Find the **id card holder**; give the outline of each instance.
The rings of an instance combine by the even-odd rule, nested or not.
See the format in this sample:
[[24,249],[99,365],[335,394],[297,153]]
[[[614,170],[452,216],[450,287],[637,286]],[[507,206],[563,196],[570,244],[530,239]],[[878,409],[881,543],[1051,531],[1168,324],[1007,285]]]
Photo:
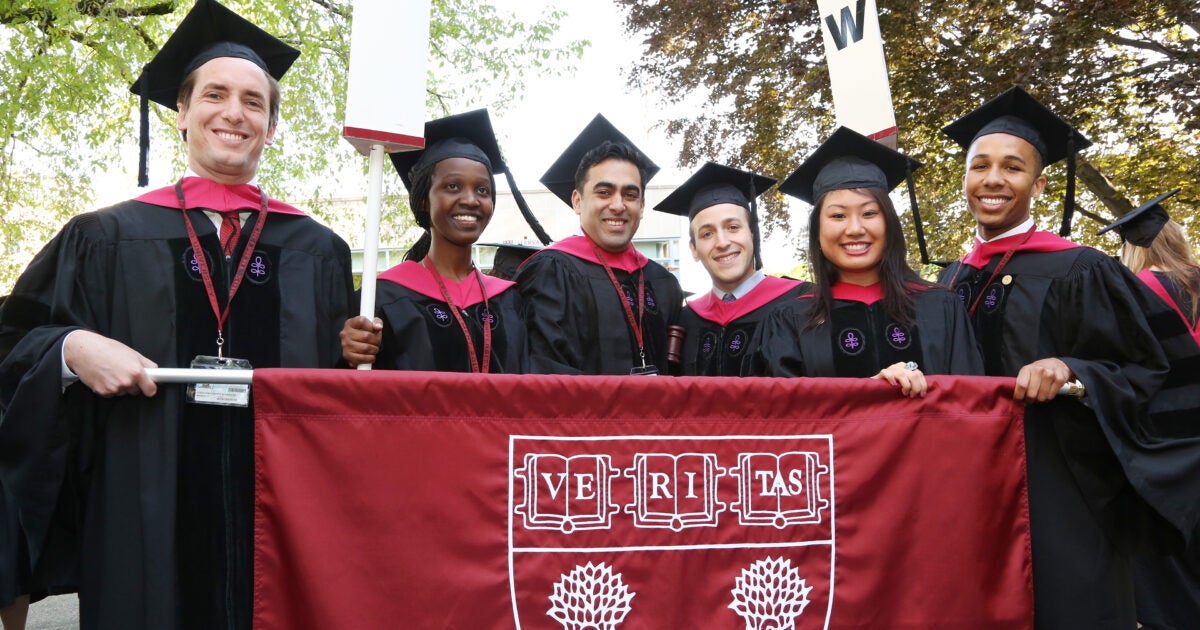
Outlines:
[[[250,384],[194,383],[188,385],[186,389],[186,396],[188,403],[238,407],[247,407],[249,402]],[[252,368],[248,360],[203,355],[197,355],[189,366],[194,369],[227,369],[247,370]]]
[[658,375],[659,373],[655,365],[646,365],[644,366],[635,366],[630,371],[630,375],[639,376],[647,376]]

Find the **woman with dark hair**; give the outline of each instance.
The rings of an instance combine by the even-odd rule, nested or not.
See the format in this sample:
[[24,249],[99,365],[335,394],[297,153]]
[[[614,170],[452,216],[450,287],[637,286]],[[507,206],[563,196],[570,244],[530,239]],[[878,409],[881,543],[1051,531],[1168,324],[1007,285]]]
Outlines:
[[815,274],[812,289],[772,312],[764,327],[755,371],[772,376],[879,377],[900,388],[903,395],[922,396],[928,387],[923,374],[981,374],[983,367],[967,315],[957,296],[921,278],[908,266],[901,222],[887,193],[910,175],[920,163],[848,129],[840,128],[780,186],[780,191],[814,204],[809,220],[809,257]]
[[410,192],[410,206],[424,234],[405,256],[405,262],[379,274],[374,322],[360,316],[347,321],[341,334],[343,358],[351,367],[370,362],[382,369],[496,373],[524,373],[527,351],[522,302],[514,283],[480,273],[472,259],[472,248],[491,220],[496,199],[494,173],[506,171],[486,110],[480,110],[425,123],[426,150],[392,154],[392,160]]

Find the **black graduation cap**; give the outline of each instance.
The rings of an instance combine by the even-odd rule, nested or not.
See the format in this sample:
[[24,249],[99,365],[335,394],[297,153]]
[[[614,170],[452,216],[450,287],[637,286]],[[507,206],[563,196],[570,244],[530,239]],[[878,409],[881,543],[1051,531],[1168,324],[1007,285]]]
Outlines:
[[778,187],[780,191],[812,204],[824,194],[833,190],[863,188],[880,188],[889,192],[902,181],[907,181],[919,250],[923,264],[928,264],[929,260],[912,175],[921,166],[920,162],[846,127],[840,127]]
[[754,199],[773,185],[776,180],[764,176],[711,162],[707,162],[682,184],[653,208],[659,211],[686,217],[692,219],[700,211],[718,204],[729,203],[738,205],[749,210]]
[[426,122],[424,126],[425,150],[390,153],[390,157],[406,188],[412,191],[411,172],[418,162],[436,162],[455,157],[467,158],[485,164],[493,174],[504,173],[515,200],[527,222],[541,241],[547,244],[550,240],[528,207],[505,163],[496,139],[487,108],[446,117]]
[[966,150],[981,136],[997,133],[1012,135],[1025,140],[1036,148],[1045,167],[1068,157],[1067,192],[1064,202],[1064,215],[1060,236],[1069,235],[1074,206],[1075,170],[1074,154],[1090,146],[1092,142],[1019,86],[1014,86],[945,127],[943,131]]
[[812,204],[825,193],[831,190],[874,187],[890,191],[919,167],[922,163],[846,127],[839,127],[823,144],[778,186],[780,191]]
[[154,57],[144,66],[141,74],[131,86],[131,91],[141,97],[139,186],[147,186],[149,140],[148,101],[153,101],[176,111],[179,87],[190,73],[212,59],[223,57],[232,57],[250,60],[279,81],[301,53],[214,0],[198,0],[171,36]]
[[682,184],[655,206],[655,210],[694,219],[699,212],[716,205],[728,203],[747,208],[753,239],[756,269],[761,267],[761,247],[756,198],[775,183],[775,179],[711,162],[707,162]]
[[497,243],[495,244],[480,244],[486,246],[494,246],[496,250],[492,265],[492,275],[504,279],[510,280],[515,276],[518,269],[525,260],[542,249],[539,245],[516,244],[505,244]]
[[539,181],[569,206],[573,206],[571,199],[575,184],[575,176],[582,159],[586,153],[606,141],[627,144],[642,153],[646,175],[643,187],[661,170],[648,158],[621,132],[602,115],[598,115],[587,125],[550,167]]
[[1166,210],[1159,204],[1178,193],[1179,188],[1159,196],[1130,211],[1117,220],[1098,231],[1097,235],[1103,234],[1111,230],[1115,229],[1124,240],[1138,246],[1149,247],[1170,218]]

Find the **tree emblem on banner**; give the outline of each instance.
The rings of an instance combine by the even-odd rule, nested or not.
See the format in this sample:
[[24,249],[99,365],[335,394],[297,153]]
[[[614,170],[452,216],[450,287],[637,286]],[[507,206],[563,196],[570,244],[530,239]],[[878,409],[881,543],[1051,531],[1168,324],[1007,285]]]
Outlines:
[[768,556],[765,560],[756,561],[748,569],[743,569],[740,577],[736,578],[736,585],[732,590],[733,600],[728,606],[746,621],[746,630],[792,630],[795,626],[795,619],[802,614],[809,603],[808,595],[813,587],[807,585],[805,580],[800,578],[799,570],[786,558],[781,557],[777,559]]
[[554,592],[549,598],[553,606],[546,613],[560,623],[565,630],[615,630],[624,620],[631,609],[630,602],[634,595],[623,582],[621,574],[615,574],[604,562],[596,566],[590,562],[585,566],[578,566],[568,574],[562,576],[554,586]]

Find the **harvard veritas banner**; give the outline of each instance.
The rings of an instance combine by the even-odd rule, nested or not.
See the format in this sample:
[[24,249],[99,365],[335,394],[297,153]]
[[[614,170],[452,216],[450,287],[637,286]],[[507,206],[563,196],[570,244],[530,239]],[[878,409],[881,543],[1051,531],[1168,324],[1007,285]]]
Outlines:
[[927,398],[912,402],[883,382],[854,379],[714,379],[643,377],[481,376],[390,372],[257,370],[254,377],[257,465],[255,628],[516,628],[613,630],[703,628],[1030,628],[1033,620],[1021,408],[1011,402],[1011,379],[935,378]]

